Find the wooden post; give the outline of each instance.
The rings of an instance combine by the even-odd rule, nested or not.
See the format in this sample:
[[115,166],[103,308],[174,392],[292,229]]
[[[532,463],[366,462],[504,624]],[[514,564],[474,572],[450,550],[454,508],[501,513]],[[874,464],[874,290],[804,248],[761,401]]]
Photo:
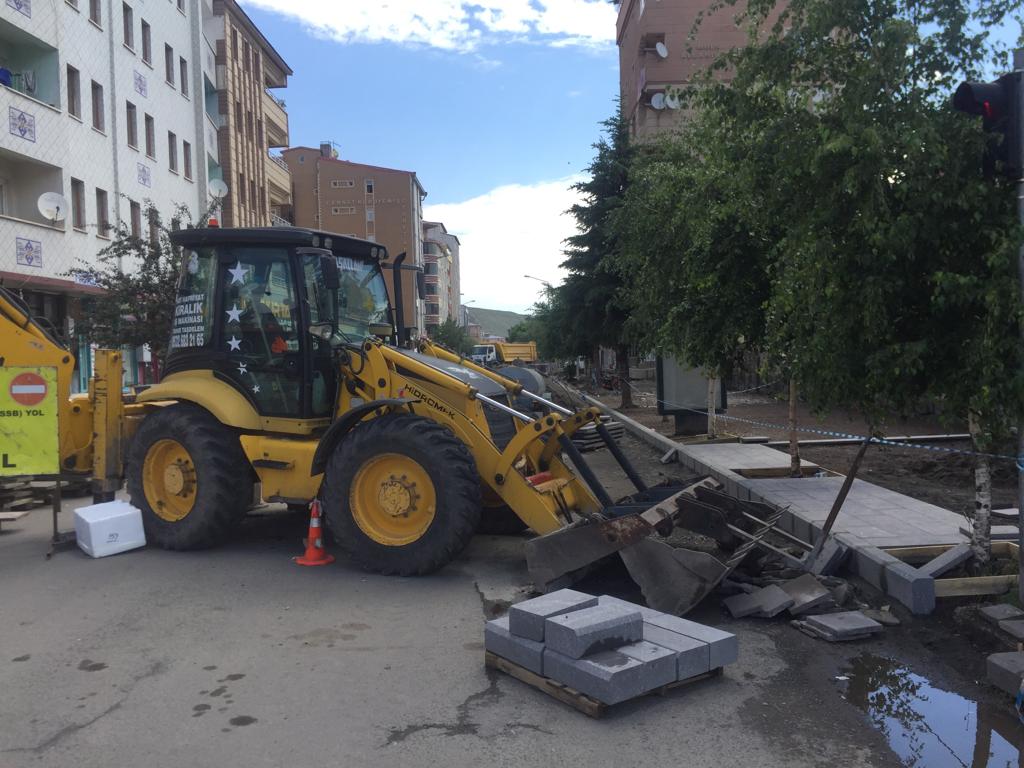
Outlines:
[[797,420],[796,413],[797,395],[798,391],[795,377],[791,377],[789,383],[789,451],[791,460],[790,469],[790,477],[797,478],[802,476],[801,465],[801,461],[797,431]]
[[844,502],[851,488],[871,439],[869,436],[863,442],[840,489],[823,526],[820,538],[807,559],[807,563],[813,563],[820,552],[832,529]]
[[707,415],[708,419],[707,424],[708,439],[712,439],[716,438],[716,425],[715,414],[717,402],[717,393],[716,380],[710,371],[708,377],[707,402]]

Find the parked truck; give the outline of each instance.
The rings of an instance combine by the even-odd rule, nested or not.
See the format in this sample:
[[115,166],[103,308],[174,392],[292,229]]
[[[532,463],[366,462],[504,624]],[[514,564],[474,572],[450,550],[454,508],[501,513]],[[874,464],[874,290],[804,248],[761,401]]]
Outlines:
[[538,358],[536,341],[527,342],[494,342],[474,346],[470,358],[476,363],[482,365],[493,365],[518,363],[536,363]]

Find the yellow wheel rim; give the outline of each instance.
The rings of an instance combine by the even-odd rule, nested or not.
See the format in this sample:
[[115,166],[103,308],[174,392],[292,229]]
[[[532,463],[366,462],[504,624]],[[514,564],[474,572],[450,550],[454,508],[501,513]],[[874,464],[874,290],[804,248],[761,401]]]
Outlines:
[[349,503],[352,517],[361,530],[374,541],[385,546],[402,546],[418,540],[427,531],[435,517],[437,500],[434,486],[426,470],[414,459],[398,453],[385,453],[367,460],[358,470],[352,482],[349,497]]
[[180,443],[171,439],[162,439],[152,445],[146,455],[142,469],[144,494],[150,507],[159,518],[168,522],[177,522],[183,519],[192,511],[196,496],[196,471],[189,453]]

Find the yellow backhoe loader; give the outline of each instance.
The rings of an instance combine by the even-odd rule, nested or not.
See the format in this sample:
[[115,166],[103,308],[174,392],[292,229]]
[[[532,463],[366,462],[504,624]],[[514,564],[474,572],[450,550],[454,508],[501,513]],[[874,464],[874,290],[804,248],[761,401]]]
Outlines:
[[[479,526],[530,528],[541,543],[531,564],[543,586],[650,533],[672,515],[653,505],[679,492],[680,488],[647,488],[599,421],[596,408],[573,412],[530,393],[520,385],[426,340],[408,350],[399,294],[392,311],[381,266],[388,256],[380,244],[301,228],[232,229],[209,227],[176,231],[171,238],[183,255],[169,350],[161,383],[122,395],[120,352],[99,350],[88,393],[70,395],[74,359],[9,291],[0,289],[0,367],[46,372],[56,380],[60,473],[91,475],[95,497],[108,500],[126,482],[132,503],[142,511],[148,542],[169,549],[194,549],[220,544],[251,505],[254,483],[260,483],[263,499],[297,505],[320,498],[329,529],[342,547],[365,568],[386,574],[429,574],[459,554]],[[594,423],[638,490],[634,497],[615,505],[571,441],[574,431]],[[528,415],[511,405],[524,395],[537,405]],[[545,533],[584,531],[552,542]],[[565,555],[577,537],[589,542]]]

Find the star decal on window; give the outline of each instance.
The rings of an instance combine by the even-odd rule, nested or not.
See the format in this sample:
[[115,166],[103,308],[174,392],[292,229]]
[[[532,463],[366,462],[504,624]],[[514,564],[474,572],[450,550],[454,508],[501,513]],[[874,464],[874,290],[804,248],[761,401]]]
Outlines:
[[240,351],[241,340],[237,339],[233,334],[231,338],[227,343],[231,351]]
[[237,303],[234,303],[232,309],[225,311],[228,316],[228,322],[240,322],[240,315],[243,311],[237,307]]
[[248,272],[248,267],[241,268],[240,261],[236,261],[235,267],[228,270],[232,277],[231,284],[239,283],[244,285],[247,272]]
[[240,375],[248,374],[247,367],[247,363],[238,363],[238,371]]

